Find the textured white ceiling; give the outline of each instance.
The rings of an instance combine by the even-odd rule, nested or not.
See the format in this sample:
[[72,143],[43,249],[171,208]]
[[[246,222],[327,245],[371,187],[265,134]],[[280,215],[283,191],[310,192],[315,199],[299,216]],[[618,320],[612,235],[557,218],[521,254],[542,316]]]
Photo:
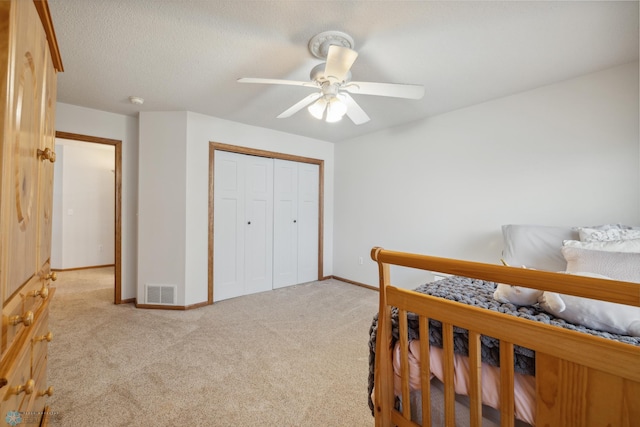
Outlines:
[[[639,59],[639,13],[637,1],[439,1],[371,1],[113,0],[48,0],[65,69],[59,76],[58,101],[133,116],[140,111],[169,111],[184,110],[334,142],[604,69]],[[353,36],[359,56],[352,69],[353,80],[421,84],[425,86],[425,97],[419,101],[360,95],[353,95],[372,120],[358,127],[347,119],[332,124],[315,120],[305,109],[284,120],[276,116],[312,91],[304,87],[238,84],[238,77],[255,77],[308,80],[311,68],[322,61],[309,54],[307,44],[312,35],[329,30],[340,30]],[[146,99],[142,107],[128,103],[130,94]]]

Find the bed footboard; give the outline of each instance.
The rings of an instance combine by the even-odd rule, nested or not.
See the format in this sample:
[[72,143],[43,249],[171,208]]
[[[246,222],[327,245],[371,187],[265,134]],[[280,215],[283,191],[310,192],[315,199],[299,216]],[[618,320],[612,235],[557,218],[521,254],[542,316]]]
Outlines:
[[[444,365],[445,424],[455,426],[455,414],[453,327],[469,330],[469,376],[470,426],[482,426],[482,389],[480,336],[485,335],[500,340],[500,426],[514,426],[514,344],[536,351],[536,405],[535,412],[536,426],[625,426],[640,425],[640,347],[585,334],[391,286],[390,281],[390,264],[581,296],[636,306],[640,306],[640,284],[522,269],[397,252],[374,248],[371,255],[379,265],[380,295],[375,364],[374,413],[377,426],[418,426],[411,418],[408,351],[407,312],[419,315],[420,336],[427,336],[429,318],[442,322]],[[400,355],[402,413],[395,408],[394,377],[392,361],[392,336],[391,307],[398,308]],[[431,426],[430,381],[429,357],[420,357],[422,391],[422,420],[415,420],[425,426]],[[429,355],[429,339],[420,339],[420,350],[422,355]]]

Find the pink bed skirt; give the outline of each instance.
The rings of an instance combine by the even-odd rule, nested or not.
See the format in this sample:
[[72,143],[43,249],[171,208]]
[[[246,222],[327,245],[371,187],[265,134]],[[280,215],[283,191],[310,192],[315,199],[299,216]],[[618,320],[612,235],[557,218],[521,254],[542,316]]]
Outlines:
[[[517,418],[531,425],[535,425],[535,378],[530,375],[515,373],[514,380],[514,386],[515,414]],[[500,369],[482,362],[482,403],[496,409],[500,408],[499,386],[500,382]],[[468,396],[469,373],[469,365],[467,356],[454,354],[454,376],[455,393]],[[409,344],[410,390],[420,390],[420,349],[418,340],[411,340]],[[430,366],[432,375],[443,381],[443,350],[436,347],[430,347]],[[395,345],[393,358],[394,362],[394,389],[397,396],[401,396],[400,361],[400,351],[399,344]]]

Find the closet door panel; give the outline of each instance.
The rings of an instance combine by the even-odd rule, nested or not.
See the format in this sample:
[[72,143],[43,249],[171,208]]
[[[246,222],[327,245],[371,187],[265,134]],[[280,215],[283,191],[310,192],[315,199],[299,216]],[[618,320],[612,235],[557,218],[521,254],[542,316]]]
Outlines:
[[319,166],[315,164],[300,163],[298,170],[298,218],[297,237],[298,241],[297,262],[298,278],[297,283],[301,283],[318,280],[319,278],[318,268],[319,224]]
[[236,154],[224,152],[216,152],[215,156],[214,183],[215,187],[214,208],[214,300],[216,301],[239,296],[244,294],[244,216],[244,167],[243,158]]
[[248,294],[272,289],[273,277],[273,159],[249,156],[245,156],[247,161],[246,165],[245,216],[245,292]]
[[298,214],[298,164],[295,162],[276,159],[274,165],[274,276],[273,287],[278,288],[297,284],[298,270],[298,264],[297,260],[298,254],[297,224]]

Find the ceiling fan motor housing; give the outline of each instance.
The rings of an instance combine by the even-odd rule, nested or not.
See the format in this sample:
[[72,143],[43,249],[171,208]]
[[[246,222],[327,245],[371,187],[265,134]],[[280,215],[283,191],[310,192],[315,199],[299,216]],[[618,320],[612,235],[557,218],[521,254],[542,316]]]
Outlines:
[[[310,73],[310,77],[311,81],[315,81],[321,84],[326,81],[329,81],[329,79],[325,77],[325,73],[326,63],[320,63],[313,68]],[[348,71],[343,81],[346,83],[350,81],[352,75],[351,71]]]

